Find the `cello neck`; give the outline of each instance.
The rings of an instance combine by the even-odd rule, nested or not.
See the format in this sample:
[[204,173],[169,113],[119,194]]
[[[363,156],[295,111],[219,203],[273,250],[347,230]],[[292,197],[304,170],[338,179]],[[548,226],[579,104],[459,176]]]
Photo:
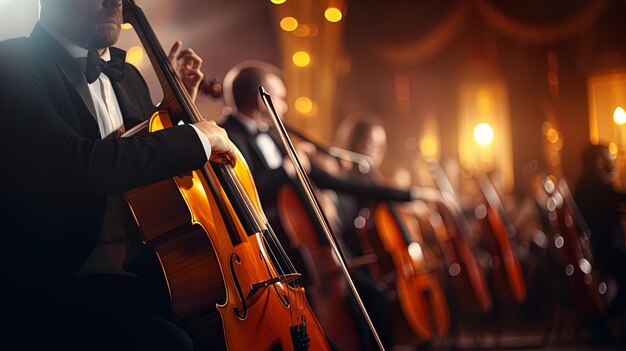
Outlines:
[[160,82],[164,95],[163,101],[159,106],[159,108],[166,110],[172,115],[178,117],[188,124],[202,120],[201,116],[182,82],[176,73],[169,59],[147,19],[142,9],[136,5],[134,0],[123,0],[123,10],[124,22],[132,25],[145,49]]

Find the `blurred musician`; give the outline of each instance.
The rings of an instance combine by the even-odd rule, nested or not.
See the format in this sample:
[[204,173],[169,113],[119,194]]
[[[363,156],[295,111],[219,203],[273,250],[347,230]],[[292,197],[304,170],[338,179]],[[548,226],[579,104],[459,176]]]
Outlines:
[[582,157],[583,167],[583,173],[578,181],[575,193],[575,200],[592,233],[590,239],[595,260],[610,276],[614,278],[618,286],[618,292],[605,313],[596,326],[600,337],[607,338],[611,336],[605,324],[614,317],[623,312],[626,306],[626,252],[624,232],[621,223],[621,213],[620,208],[626,201],[626,193],[616,190],[612,183],[616,175],[615,159],[610,153],[608,147],[604,145],[589,145],[585,150]]

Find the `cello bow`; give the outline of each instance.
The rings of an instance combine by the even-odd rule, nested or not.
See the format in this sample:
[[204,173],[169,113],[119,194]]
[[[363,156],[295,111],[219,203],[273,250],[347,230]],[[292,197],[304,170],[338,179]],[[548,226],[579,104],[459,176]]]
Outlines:
[[330,226],[322,211],[321,206],[313,190],[313,186],[298,157],[294,146],[290,139],[286,129],[272,102],[270,95],[262,85],[259,90],[262,99],[270,115],[275,128],[291,161],[294,166],[299,183],[302,187],[309,202],[315,213],[315,218],[320,225],[336,257],[341,270],[352,292],[374,338],[380,350],[384,351],[385,349],[359,294],[357,289],[351,277],[346,264],[345,256],[331,231]]

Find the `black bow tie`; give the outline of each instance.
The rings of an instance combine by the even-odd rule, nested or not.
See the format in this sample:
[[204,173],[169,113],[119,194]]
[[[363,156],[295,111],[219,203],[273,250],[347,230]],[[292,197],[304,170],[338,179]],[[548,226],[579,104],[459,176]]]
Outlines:
[[90,84],[96,81],[102,72],[105,74],[113,81],[118,82],[122,80],[123,76],[126,53],[124,50],[111,47],[109,50],[111,56],[111,60],[107,62],[101,59],[100,56],[96,50],[89,50],[86,62],[86,71],[85,75],[88,83]]

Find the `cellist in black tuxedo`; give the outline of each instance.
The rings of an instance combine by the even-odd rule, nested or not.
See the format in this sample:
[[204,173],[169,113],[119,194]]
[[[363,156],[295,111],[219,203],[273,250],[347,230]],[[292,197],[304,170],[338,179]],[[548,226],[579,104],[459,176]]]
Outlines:
[[[118,39],[122,21],[122,2],[118,0],[41,0],[40,20],[29,37],[0,42],[0,97],[2,128],[0,139],[0,158],[3,164],[0,186],[1,265],[2,291],[0,306],[3,329],[0,338],[0,348],[86,350],[131,350],[148,349],[191,350],[193,346],[189,337],[158,311],[158,295],[146,286],[147,277],[129,268],[132,260],[144,267],[159,267],[155,259],[137,251],[131,256],[126,253],[138,240],[137,229],[121,192],[199,168],[209,160],[236,163],[235,151],[225,132],[213,122],[203,121],[192,125],[180,126],[138,137],[116,138],[122,130],[130,128],[149,117],[154,108],[145,81],[134,67],[125,63],[123,51],[111,47]],[[201,60],[191,49],[181,51],[179,42],[171,50],[171,59],[178,62],[177,72],[191,95],[195,97],[202,77]]]

